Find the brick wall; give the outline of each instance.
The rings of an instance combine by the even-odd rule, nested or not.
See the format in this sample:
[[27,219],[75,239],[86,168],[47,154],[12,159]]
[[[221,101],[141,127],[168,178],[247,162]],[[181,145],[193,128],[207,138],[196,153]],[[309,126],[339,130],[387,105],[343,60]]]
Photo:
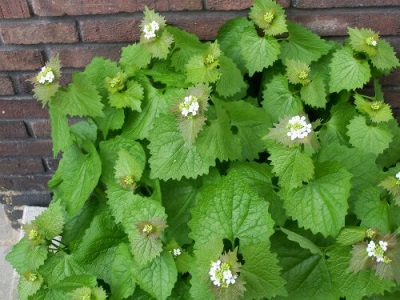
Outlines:
[[[35,74],[50,57],[58,52],[63,65],[63,82],[67,83],[72,72],[83,67],[95,56],[102,56],[116,60],[120,54],[120,48],[137,40],[140,35],[138,25],[142,17],[142,11],[145,5],[155,9],[165,15],[169,23],[194,33],[206,40],[214,37],[225,20],[238,16],[246,15],[252,0],[102,0],[0,0],[0,202],[5,203],[8,214],[14,222],[21,216],[20,205],[46,205],[50,199],[46,184],[57,166],[57,161],[52,158],[48,112],[32,98],[31,92],[32,86],[25,80]],[[278,0],[287,10],[288,17],[307,26],[320,35],[339,39],[347,34],[347,26],[372,28],[390,41],[400,57],[400,0]],[[384,80],[386,98],[394,107],[400,117],[400,71],[395,71]]]

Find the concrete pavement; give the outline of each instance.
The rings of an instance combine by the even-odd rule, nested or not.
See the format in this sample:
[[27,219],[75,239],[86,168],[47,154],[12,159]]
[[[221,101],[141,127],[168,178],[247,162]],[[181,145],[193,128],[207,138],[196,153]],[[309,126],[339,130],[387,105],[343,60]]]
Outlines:
[[6,263],[5,257],[12,247],[19,239],[19,232],[11,227],[11,222],[7,217],[4,210],[4,206],[0,203],[0,299],[5,300],[14,300],[18,299],[15,288],[15,283],[14,270],[7,261]]

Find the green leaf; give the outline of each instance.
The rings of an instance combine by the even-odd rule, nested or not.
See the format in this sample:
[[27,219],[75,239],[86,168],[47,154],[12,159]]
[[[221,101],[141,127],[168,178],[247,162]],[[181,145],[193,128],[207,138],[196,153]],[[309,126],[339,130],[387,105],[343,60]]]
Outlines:
[[[170,52],[170,48],[173,43],[173,37],[169,32],[164,30],[161,35],[149,43],[145,43],[144,46],[146,50],[150,53],[153,58],[164,59],[166,59],[168,55]],[[141,39],[142,43],[143,39]]]
[[358,227],[343,227],[336,238],[337,243],[342,246],[350,246],[364,240],[366,236],[366,228]]
[[382,101],[375,101],[373,102],[369,101],[359,94],[355,94],[354,97],[357,110],[361,113],[370,117],[372,122],[379,123],[383,122],[387,122],[393,119],[392,112],[390,106]]
[[191,210],[197,203],[199,196],[199,190],[200,184],[199,180],[187,180],[183,179],[179,181],[171,181],[171,180],[161,184],[163,205],[166,211],[168,227],[166,229],[166,235],[172,238],[173,237],[180,245],[189,244],[193,241],[189,238],[190,229],[187,223],[191,218]]
[[[96,149],[92,143],[85,143],[85,149],[86,153],[83,153],[81,149],[74,145],[66,150],[53,179],[49,183],[50,187],[53,184],[57,184],[62,197],[62,201],[66,204],[66,208],[69,214],[72,215],[76,214],[82,207],[96,186],[101,173],[101,162]],[[61,179],[61,183],[54,182],[54,178]]]
[[373,295],[381,295],[386,291],[390,290],[394,286],[394,282],[392,281],[381,279],[376,276],[374,270],[371,269],[362,271],[357,273],[348,271],[351,254],[350,247],[338,247],[328,252],[329,259],[327,261],[327,265],[330,275],[330,280],[337,290],[340,296],[349,299],[360,299],[366,297],[370,297]]
[[19,278],[18,287],[18,291],[19,299],[22,300],[28,300],[30,296],[34,295],[38,292],[41,287],[43,283],[43,277],[38,274],[33,275],[37,277],[37,278],[32,281],[25,277],[26,276],[22,276]]
[[297,243],[304,249],[305,249],[309,250],[312,254],[316,254],[322,256],[324,255],[320,248],[313,243],[313,242],[306,238],[290,230],[281,227],[280,230],[287,235],[287,238],[292,241]]
[[371,30],[362,28],[362,29],[348,27],[349,41],[351,46],[354,51],[366,53],[367,55],[371,57],[376,55],[377,51],[376,44],[375,46],[370,43],[374,42],[377,43],[379,38],[378,34]]
[[396,150],[400,148],[400,128],[396,120],[392,120],[387,123],[388,127],[393,136],[392,141],[389,145],[389,148],[386,148],[382,154],[378,156],[377,161],[378,165],[385,167],[389,167],[395,164],[396,164],[396,162],[400,160],[400,151]]
[[247,86],[243,79],[241,72],[233,61],[233,60],[226,56],[222,55],[220,58],[220,77],[216,84],[216,91],[220,96],[225,97],[233,96],[234,95],[243,89],[247,87]]
[[115,176],[117,179],[122,178],[128,176],[132,177],[135,182],[137,182],[141,179],[144,169],[145,169],[146,159],[145,153],[143,148],[140,144],[136,142],[128,150],[124,149],[119,150],[118,154],[118,158],[116,162],[115,169]]
[[250,188],[237,174],[232,173],[225,177],[216,185],[211,185],[202,192],[202,197],[197,205],[192,211],[192,220],[188,223],[192,231],[190,235],[196,242],[196,246],[204,244],[213,239],[228,239],[233,243],[236,238],[239,238],[241,246],[260,243],[262,242],[269,243],[269,237],[273,232],[273,221],[268,212],[268,203],[254,192]]
[[245,263],[241,269],[240,276],[245,282],[245,286],[246,290],[244,295],[244,299],[256,299],[273,298],[277,296],[286,296],[287,294],[285,287],[286,282],[280,275],[282,269],[278,264],[278,260],[275,254],[270,252],[268,244],[259,243],[254,245],[249,245],[241,247],[241,253],[245,259]]
[[73,256],[64,252],[57,252],[59,253],[49,255],[47,259],[45,264],[40,267],[39,271],[43,276],[47,284],[51,286],[54,285],[68,277],[75,275],[84,275],[87,273],[82,267],[74,258]]
[[[97,282],[96,281],[96,277],[91,275],[71,275],[73,276],[66,277],[64,280],[57,283],[51,286],[51,288],[67,293],[72,291],[78,288],[85,287],[92,287],[96,286]],[[98,300],[102,300],[104,299],[100,299]]]
[[73,136],[75,142],[80,146],[86,142],[84,141],[89,141],[93,143],[93,144],[96,143],[97,137],[98,129],[96,125],[93,120],[89,118],[89,119],[84,120],[74,123],[76,124],[71,125],[70,130]]
[[171,254],[167,252],[164,252],[158,257],[146,266],[138,270],[137,277],[140,287],[154,297],[161,300],[166,299],[170,295],[173,288],[177,279],[177,272],[174,261]]
[[116,130],[121,129],[124,124],[125,118],[124,110],[122,109],[118,109],[111,107],[106,106],[104,110],[104,118],[99,117],[95,119],[97,125],[99,129],[102,133],[104,138],[107,138],[108,134],[111,130]]
[[284,33],[287,31],[286,22],[286,17],[285,12],[281,5],[276,3],[276,1],[268,0],[255,0],[253,5],[250,10],[249,15],[250,19],[252,19],[256,25],[262,29],[266,35],[279,35]]
[[280,265],[283,269],[282,272],[282,276],[287,282],[286,286],[285,286],[288,293],[288,298],[299,300],[306,300],[310,299],[310,295],[316,295],[317,298],[321,299],[338,300],[339,296],[334,286],[331,282],[331,276],[324,256],[313,254],[308,250],[300,248],[297,243],[293,242],[287,240],[284,234],[280,233],[281,234],[275,234],[272,239],[273,251],[277,253]]
[[45,238],[50,240],[61,234],[63,230],[64,222],[64,216],[63,218],[64,211],[62,207],[59,203],[55,202],[51,202],[48,208],[46,209],[38,216],[32,222],[44,236]]
[[105,58],[99,57],[95,57],[85,68],[83,74],[87,76],[87,77],[96,87],[97,91],[99,91],[101,95],[107,95],[107,89],[105,85],[105,79],[108,77],[114,77],[120,70],[117,65],[117,63]]
[[143,88],[140,84],[133,81],[129,81],[127,89],[121,92],[111,93],[109,95],[109,102],[111,106],[118,108],[123,108],[127,107],[134,111],[141,112],[141,102],[143,98]]
[[253,76],[255,72],[259,72],[268,67],[272,65],[278,58],[280,52],[280,48],[279,44],[275,38],[271,37],[259,37],[255,28],[247,27],[244,32],[240,40],[238,41],[240,46],[240,52],[245,62],[245,66],[250,76]]
[[82,117],[84,116],[97,117],[103,117],[104,115],[102,110],[103,106],[101,102],[101,98],[98,93],[95,86],[92,83],[83,73],[74,73],[72,76],[72,83],[69,84],[67,89],[58,91],[53,100],[52,103],[58,110],[63,112],[66,115]]
[[390,215],[390,209],[388,204],[386,200],[381,200],[380,196],[381,194],[381,190],[373,186],[369,186],[359,196],[356,201],[354,210],[357,216],[361,221],[360,226],[379,229],[380,232],[390,232],[391,228]]
[[250,29],[255,25],[246,18],[242,17],[229,20],[222,26],[218,34],[217,39],[219,41],[221,49],[225,55],[233,60],[241,71],[243,73],[245,73],[245,64],[244,59],[240,52],[240,46],[238,42],[241,38],[246,30]]
[[342,101],[332,107],[330,111],[330,118],[323,126],[319,131],[319,138],[322,144],[327,144],[333,142],[348,145],[347,126],[352,118],[356,115],[356,111],[353,105],[346,101]]
[[[330,80],[329,84],[331,93],[335,92],[339,92],[342,90],[352,90],[360,88],[370,80],[371,76],[370,68],[368,63],[366,60],[362,60],[355,58],[352,50],[346,46],[335,51],[332,57],[332,60],[330,64]],[[347,80],[343,80],[344,77]]]
[[216,103],[215,108],[217,115],[217,119],[213,120],[209,120],[210,125],[205,128],[200,134],[196,143],[199,152],[209,155],[211,159],[219,159],[220,161],[235,160],[241,158],[241,150],[242,150],[240,138],[232,133],[231,129],[230,120],[227,113],[224,108]]
[[103,210],[102,213],[95,216],[90,226],[86,231],[79,245],[73,254],[73,258],[87,271],[100,278],[109,278],[111,270],[110,268],[115,258],[113,254],[114,249],[126,236],[120,226],[116,225],[108,211]]
[[302,102],[299,97],[292,93],[289,87],[288,81],[286,77],[282,75],[275,75],[269,83],[266,84],[263,93],[263,100],[262,105],[265,110],[270,117],[273,123],[277,123],[281,119],[282,119],[286,116],[291,116],[298,115],[303,109]]
[[20,241],[13,246],[12,251],[7,254],[6,259],[13,267],[16,271],[20,274],[37,270],[44,262],[47,257],[48,253],[47,247],[44,245],[34,245],[24,236]]
[[151,155],[149,160],[152,178],[158,178],[163,180],[174,179],[181,179],[181,177],[191,178],[195,178],[200,175],[208,173],[209,167],[215,164],[214,159],[210,158],[206,153],[200,153],[195,145],[189,146],[185,141],[179,129],[175,116],[169,115],[161,115],[156,121],[153,128],[150,133],[149,138],[150,141],[149,148]]
[[350,143],[355,147],[376,155],[383,153],[384,150],[388,148],[392,140],[393,136],[390,130],[386,124],[378,124],[375,126],[371,125],[367,125],[365,118],[361,116],[357,116],[352,119],[347,127],[349,132],[347,133],[350,138]]
[[122,48],[120,63],[121,66],[125,71],[128,75],[133,75],[139,70],[144,68],[148,66],[151,60],[151,55],[145,49],[144,44],[134,44]]
[[116,246],[113,254],[114,258],[111,263],[110,268],[109,277],[104,279],[110,286],[112,294],[111,295],[111,299],[116,300],[121,300],[126,298],[130,296],[134,293],[136,284],[136,271],[134,267],[134,262],[128,246],[125,243],[121,243],[117,246]]
[[298,221],[299,225],[316,233],[320,232],[324,236],[336,236],[344,225],[348,207],[347,200],[349,196],[351,186],[350,182],[352,175],[342,167],[342,165],[335,162],[327,162],[316,165],[315,175],[315,179],[304,186],[296,190],[288,190],[281,194],[284,200],[284,206],[289,216]]
[[[136,263],[142,266],[159,256],[162,250],[162,243],[160,237],[165,229],[167,216],[166,216],[164,207],[159,203],[153,200],[147,199],[144,197],[137,196],[131,198],[128,203],[124,203],[124,207],[125,207],[122,218],[122,224],[130,242],[130,248]],[[143,228],[148,224],[152,226],[151,232],[147,233]]]
[[53,146],[53,157],[56,157],[60,151],[62,151],[66,149],[72,144],[72,140],[70,134],[67,116],[55,106],[52,105],[52,103],[49,103],[49,111],[51,126],[51,135]]
[[101,179],[104,183],[115,183],[115,175],[114,171],[115,165],[118,159],[118,153],[122,150],[135,153],[140,157],[140,150],[141,146],[138,142],[133,139],[117,136],[115,138],[100,142],[100,156],[102,164],[102,168]]
[[303,182],[309,182],[313,178],[314,172],[314,165],[312,160],[308,154],[303,152],[300,147],[293,147],[291,148],[276,144],[271,144],[268,148],[270,155],[269,159],[273,167],[273,171],[279,178],[279,184],[286,189],[293,189],[301,186]]
[[304,103],[316,108],[325,108],[327,101],[327,96],[324,79],[322,75],[318,75],[314,76],[309,84],[302,86],[300,93],[301,93],[301,98]]
[[261,139],[272,125],[271,121],[267,113],[261,108],[254,106],[247,102],[243,101],[235,101],[227,103],[221,102],[226,111],[227,111],[231,121],[231,129],[234,133],[237,128],[237,134],[241,140],[242,154],[242,159],[253,159],[258,158],[260,152],[263,152],[264,146]]
[[328,42],[322,39],[317,35],[308,29],[301,25],[294,23],[290,21],[287,21],[287,28],[289,33],[289,37],[281,42],[281,53],[280,58],[285,61],[285,60],[292,59],[299,60],[307,64],[309,64],[314,61],[316,61],[322,56],[328,53],[332,47]]
[[145,92],[148,96],[144,98],[142,102],[142,112],[140,113],[136,112],[131,114],[127,119],[124,130],[124,136],[135,139],[149,139],[149,132],[153,127],[155,123],[155,119],[161,114],[168,113],[172,103],[176,103],[177,99],[183,99],[185,96],[185,90],[171,89],[167,89],[164,93],[160,90],[154,88],[149,84],[145,84]]
[[399,60],[396,56],[396,53],[388,42],[382,39],[379,39],[378,42],[377,48],[377,52],[375,56],[370,57],[372,63],[376,68],[384,71],[388,71],[399,66],[400,66],[400,64]]

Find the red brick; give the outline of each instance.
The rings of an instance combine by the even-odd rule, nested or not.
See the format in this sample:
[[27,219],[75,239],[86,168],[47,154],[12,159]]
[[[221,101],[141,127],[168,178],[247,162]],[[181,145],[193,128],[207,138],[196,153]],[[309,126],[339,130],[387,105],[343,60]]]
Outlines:
[[0,50],[0,70],[12,70],[10,71],[29,70],[40,69],[44,65],[42,51],[36,50]]
[[38,120],[26,121],[28,127],[33,137],[38,138],[50,138],[51,134],[50,121],[49,119],[45,119],[41,120]]
[[86,46],[60,47],[50,49],[51,56],[55,56],[58,52],[61,62],[64,67],[79,68],[83,68],[91,61],[93,57],[98,56],[104,57],[113,60],[119,60],[121,50],[121,46],[90,46],[84,45]]
[[160,0],[138,0],[134,1],[120,0],[92,0],[82,1],[60,0],[32,0],[32,4],[33,10],[36,15],[43,16],[79,15],[106,14],[113,14],[123,12],[134,12],[143,11],[146,5],[150,8],[160,11],[168,11],[175,10],[179,11],[184,10],[202,10],[202,0],[188,0],[182,1]]
[[[246,9],[252,6],[254,2],[253,0],[239,0],[235,1],[229,0],[210,0],[206,1],[206,9],[211,10],[241,10]],[[278,0],[277,3],[278,3],[284,7],[289,7],[291,1],[289,0]]]
[[43,162],[40,158],[36,159],[32,159],[28,158],[27,159],[21,158],[16,159],[0,159],[0,165],[1,175],[33,174],[46,172],[44,167]]
[[52,145],[51,140],[47,140],[25,139],[27,140],[11,141],[0,141],[0,156],[16,157],[17,156],[47,156],[52,155]]
[[100,19],[102,20],[96,19],[81,21],[80,24],[81,33],[83,42],[130,42],[138,40],[140,37],[140,30],[139,28],[140,20],[136,20],[132,18],[119,18],[117,19]]
[[347,27],[368,28],[378,32],[382,35],[397,35],[400,24],[400,10],[386,9],[375,9],[339,10],[323,10],[303,11],[299,10],[293,11],[288,11],[288,17],[292,20],[301,23],[318,34],[324,36],[340,36],[347,35]]
[[[25,138],[29,137],[29,135],[26,129],[25,125],[23,121],[0,121],[0,129],[1,127],[0,134],[0,139],[14,139]],[[0,173],[2,169],[0,166]]]
[[384,6],[399,6],[399,0],[351,0],[353,1],[345,0],[293,0],[293,6],[299,8],[324,8],[347,7],[363,7]]
[[44,160],[47,171],[54,173],[57,169],[59,165],[59,160],[57,159],[48,158],[44,158]]
[[78,42],[78,37],[74,21],[59,21],[55,22],[49,21],[31,21],[17,23],[13,22],[4,23],[0,25],[0,35],[4,44],[30,44],[53,43],[73,43]]
[[47,184],[52,177],[48,175],[27,175],[21,176],[9,175],[7,176],[0,176],[0,185],[3,189],[7,190],[16,191],[32,191],[30,190],[39,191],[48,191]]
[[0,19],[3,18],[26,18],[30,17],[30,14],[28,5],[27,0],[2,0],[0,4]]
[[[380,83],[385,86],[396,86],[400,85],[400,68],[397,68],[388,75],[381,78]],[[399,100],[400,102],[400,99]]]
[[48,118],[48,111],[46,108],[42,108],[42,104],[35,100],[31,99],[25,99],[12,98],[3,100],[5,99],[0,100],[0,119],[15,119],[38,118]]
[[383,89],[384,93],[385,101],[391,105],[394,109],[400,109],[400,89],[399,87],[393,88],[389,88],[387,87]]
[[172,13],[168,18],[168,23],[176,26],[189,32],[196,34],[200,39],[205,40],[209,40],[214,39],[222,25],[227,21],[235,17],[242,16],[246,15],[246,12],[230,12],[213,12],[191,13],[180,14]]
[[9,95],[13,95],[14,93],[14,88],[11,80],[9,76],[3,75],[1,75],[0,78],[0,95],[2,96]]

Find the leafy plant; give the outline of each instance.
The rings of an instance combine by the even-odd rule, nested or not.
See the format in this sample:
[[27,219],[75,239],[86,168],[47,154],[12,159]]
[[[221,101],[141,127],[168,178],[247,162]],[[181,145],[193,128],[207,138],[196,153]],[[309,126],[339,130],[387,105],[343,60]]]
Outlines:
[[256,0],[248,17],[230,20],[223,26],[214,42],[201,42],[196,36],[168,25],[163,17],[151,10],[145,9],[140,42],[123,48],[119,63],[97,57],[81,72],[73,75],[72,82],[65,88],[59,86],[60,63],[57,57],[50,61],[35,78],[35,95],[50,111],[54,157],[63,152],[60,164],[48,187],[55,193],[49,208],[24,228],[26,234],[6,257],[21,276],[18,288],[21,299],[239,299],[291,298],[300,299],[348,299],[400,297],[400,246],[397,241],[400,225],[400,129],[382,92],[378,78],[400,65],[391,46],[376,33],[367,29],[348,28],[349,38],[342,44],[325,40],[300,25],[286,20],[285,11],[273,0]]

